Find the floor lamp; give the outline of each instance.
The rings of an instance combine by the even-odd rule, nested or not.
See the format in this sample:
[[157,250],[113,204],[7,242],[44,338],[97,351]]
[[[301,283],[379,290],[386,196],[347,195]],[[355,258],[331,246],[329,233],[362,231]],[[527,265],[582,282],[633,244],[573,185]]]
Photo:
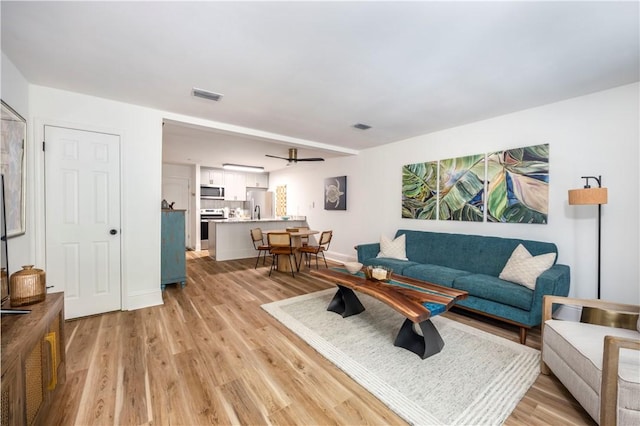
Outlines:
[[[607,204],[608,198],[607,188],[602,188],[602,181],[601,176],[582,176],[581,178],[586,180],[584,188],[569,190],[569,205],[598,205],[598,261],[597,298],[600,299],[601,295],[601,204]],[[597,188],[592,188],[589,184],[589,179],[594,179],[597,183]]]

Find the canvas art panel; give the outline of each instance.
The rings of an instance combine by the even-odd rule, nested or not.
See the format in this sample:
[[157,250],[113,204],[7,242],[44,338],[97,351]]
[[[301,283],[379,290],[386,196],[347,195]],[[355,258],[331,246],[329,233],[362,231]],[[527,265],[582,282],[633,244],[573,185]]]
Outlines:
[[484,218],[484,202],[485,154],[476,154],[463,157],[441,160],[439,164],[438,195],[438,219],[443,220],[449,220],[483,222]]
[[347,205],[346,201],[347,193],[347,185],[346,176],[342,176],[338,177],[334,177],[325,179],[324,184],[324,210],[347,210]]
[[427,162],[404,165],[402,169],[402,218],[421,219],[426,220],[433,219],[437,219],[437,181],[438,161]]
[[4,176],[7,237],[17,236],[25,233],[26,229],[25,210],[25,162],[26,120],[3,101],[1,101],[0,170]]
[[511,149],[492,153],[487,155],[487,179],[488,183],[487,198],[487,220],[491,222],[546,224],[548,219],[549,173],[549,143],[521,148]]

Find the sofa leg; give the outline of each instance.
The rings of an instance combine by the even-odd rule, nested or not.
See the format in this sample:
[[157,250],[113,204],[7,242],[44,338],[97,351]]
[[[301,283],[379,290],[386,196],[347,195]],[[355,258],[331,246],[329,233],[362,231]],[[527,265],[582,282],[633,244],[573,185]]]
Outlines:
[[526,344],[527,332],[527,328],[523,327],[520,327],[519,337],[521,345],[522,344]]
[[540,370],[541,374],[546,375],[550,375],[551,373],[550,369],[545,362],[541,360],[540,363]]

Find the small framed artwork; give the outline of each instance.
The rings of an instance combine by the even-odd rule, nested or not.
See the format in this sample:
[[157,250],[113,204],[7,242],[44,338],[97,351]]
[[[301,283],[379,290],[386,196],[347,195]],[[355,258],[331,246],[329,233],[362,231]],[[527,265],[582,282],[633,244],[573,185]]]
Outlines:
[[6,214],[6,236],[11,237],[24,234],[26,230],[25,219],[25,186],[26,172],[25,168],[26,152],[26,120],[3,101],[1,102],[0,170],[4,177],[4,183]]
[[347,177],[345,176],[338,177],[326,178],[324,182],[324,210],[347,210]]

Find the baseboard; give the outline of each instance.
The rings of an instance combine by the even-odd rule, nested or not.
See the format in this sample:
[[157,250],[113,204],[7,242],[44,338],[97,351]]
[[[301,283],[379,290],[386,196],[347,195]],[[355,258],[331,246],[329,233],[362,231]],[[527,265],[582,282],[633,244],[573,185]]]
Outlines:
[[152,291],[140,292],[136,292],[128,295],[127,299],[126,310],[135,310],[153,306],[163,305],[162,291],[159,287],[157,290]]
[[353,262],[358,260],[355,256],[350,256],[346,255],[336,252],[327,251],[326,253],[325,251],[325,257],[329,260],[340,263]]

